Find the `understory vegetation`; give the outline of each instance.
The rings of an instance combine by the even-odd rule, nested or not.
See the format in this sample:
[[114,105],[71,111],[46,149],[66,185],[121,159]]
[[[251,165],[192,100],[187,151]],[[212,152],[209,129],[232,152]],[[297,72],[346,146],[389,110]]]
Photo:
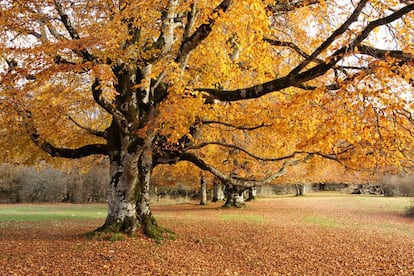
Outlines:
[[50,167],[39,168],[31,167],[23,167],[4,164],[0,166],[0,203],[59,202],[69,202],[73,203],[92,202],[102,202],[106,200],[107,188],[107,183],[109,178],[107,170],[97,167],[84,174],[76,169],[66,172]]

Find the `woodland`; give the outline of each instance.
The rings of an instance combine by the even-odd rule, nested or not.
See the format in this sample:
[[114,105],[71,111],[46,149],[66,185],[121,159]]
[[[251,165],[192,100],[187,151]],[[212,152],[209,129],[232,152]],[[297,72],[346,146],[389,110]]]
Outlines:
[[326,177],[328,167],[370,175],[378,173],[410,174],[414,167],[414,97],[414,3],[409,0],[365,0],[355,1],[291,0],[287,1],[269,0],[232,1],[178,0],[137,1],[133,0],[50,0],[28,1],[0,0],[0,123],[1,163],[35,165],[47,163],[65,169],[76,167],[86,171],[107,159],[110,178],[107,184],[108,213],[104,223],[95,232],[118,232],[133,235],[140,231],[152,238],[161,239],[170,235],[169,231],[158,224],[152,213],[150,203],[151,178],[170,169],[177,175],[195,174],[199,177],[213,177],[226,187],[228,201],[236,206],[244,190],[274,182],[290,172],[299,180]]

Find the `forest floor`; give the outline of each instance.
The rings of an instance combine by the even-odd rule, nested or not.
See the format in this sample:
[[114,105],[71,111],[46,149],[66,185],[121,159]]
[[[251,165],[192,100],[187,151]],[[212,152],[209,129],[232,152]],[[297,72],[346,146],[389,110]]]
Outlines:
[[[288,275],[414,275],[414,219],[403,215],[405,209],[411,203],[409,198],[395,198],[331,195],[327,196],[281,197],[248,202],[248,209],[221,209],[219,204],[200,206],[195,202],[160,204],[153,205],[153,212],[159,224],[175,231],[178,239],[167,241],[161,245],[141,235],[119,241],[106,241],[86,238],[85,233],[100,226],[104,222],[105,204],[73,205],[69,204],[35,205],[0,205],[0,275]],[[16,214],[4,215],[9,209],[23,207],[26,213],[32,210],[34,218],[39,207],[57,212],[42,219],[29,219]],[[63,210],[75,210],[73,215],[66,215]],[[79,216],[84,209],[87,215]]]

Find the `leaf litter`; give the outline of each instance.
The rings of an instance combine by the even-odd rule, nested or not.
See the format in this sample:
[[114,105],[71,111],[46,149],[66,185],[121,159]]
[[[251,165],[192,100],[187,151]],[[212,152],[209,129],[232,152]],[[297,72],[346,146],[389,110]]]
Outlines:
[[[351,275],[414,275],[414,221],[397,212],[378,215],[385,210],[371,209],[360,212],[361,206],[353,207],[352,199],[340,200],[329,198],[308,198],[290,198],[262,199],[250,203],[246,210],[221,209],[219,204],[200,206],[195,202],[185,204],[153,206],[153,211],[160,224],[175,231],[179,239],[159,245],[139,233],[136,237],[114,242],[87,239],[85,233],[103,224],[102,218],[87,221],[66,219],[49,222],[4,222],[0,224],[0,275],[281,275],[315,275],[322,274]],[[335,227],[330,226],[331,221],[335,223]]]

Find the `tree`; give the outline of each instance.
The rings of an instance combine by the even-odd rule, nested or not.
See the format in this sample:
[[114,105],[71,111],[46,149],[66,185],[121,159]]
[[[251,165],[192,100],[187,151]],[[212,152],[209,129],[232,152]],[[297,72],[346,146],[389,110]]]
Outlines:
[[200,205],[206,205],[207,203],[207,184],[205,178],[203,174],[200,174]]
[[212,182],[213,184],[213,193],[212,202],[224,201],[224,192],[222,183],[219,178],[214,177]]
[[[141,225],[145,234],[162,239],[163,231],[153,218],[149,204],[149,196],[151,173],[157,165],[188,161],[234,187],[247,188],[267,183],[284,174],[287,168],[316,156],[339,162],[351,168],[385,170],[411,169],[413,165],[413,101],[413,4],[408,1],[381,2],[362,0],[357,4],[317,1],[180,1],[176,0],[138,1],[72,1],[54,0],[28,1],[2,0],[1,5],[1,114],[1,149],[7,149],[2,157],[9,162],[34,162],[48,157],[35,148],[34,144],[52,157],[75,159],[101,155],[109,157],[111,181],[108,186],[108,217],[99,231],[134,233]],[[223,162],[229,149],[235,151],[239,159],[249,163],[250,176],[240,170],[234,178],[230,173],[233,161]],[[384,48],[375,48],[375,37],[384,38],[389,33],[393,37]],[[92,159],[81,159],[86,163]]]

